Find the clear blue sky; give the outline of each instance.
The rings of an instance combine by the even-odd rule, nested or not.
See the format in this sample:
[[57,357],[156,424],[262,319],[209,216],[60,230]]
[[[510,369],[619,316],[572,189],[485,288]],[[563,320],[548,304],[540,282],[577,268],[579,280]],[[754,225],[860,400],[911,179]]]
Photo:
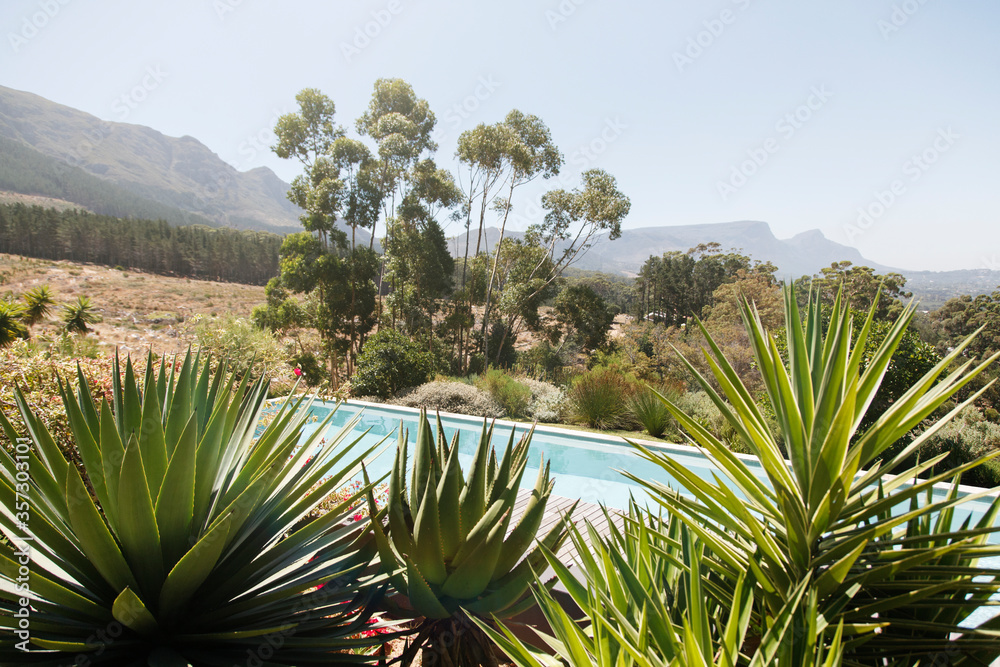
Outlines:
[[[298,172],[295,163],[279,160],[266,149],[276,115],[294,110],[294,93],[305,87],[319,88],[336,102],[339,122],[352,128],[379,77],[403,77],[436,111],[440,130],[438,161],[450,167],[458,134],[480,122],[495,122],[515,107],[545,120],[568,160],[561,185],[575,186],[582,168],[600,167],[614,174],[633,204],[626,228],[752,219],[768,221],[781,239],[817,227],[833,240],[855,246],[872,261],[908,269],[1000,268],[1000,130],[997,123],[1000,93],[1000,2],[993,0],[733,0],[647,2],[595,0],[508,0],[504,2],[396,0],[269,2],[262,0],[182,0],[154,3],[101,0],[4,0],[1,6],[0,83],[113,120],[147,125],[172,136],[192,135],[241,170],[266,164],[288,181]],[[537,188],[517,201],[520,227],[536,216]]]

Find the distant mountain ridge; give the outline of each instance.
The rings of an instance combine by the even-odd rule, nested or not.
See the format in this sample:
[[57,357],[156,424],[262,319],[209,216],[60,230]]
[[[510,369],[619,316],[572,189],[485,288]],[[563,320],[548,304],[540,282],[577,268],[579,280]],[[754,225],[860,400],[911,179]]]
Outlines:
[[[289,232],[299,228],[299,210],[284,197],[289,186],[265,166],[241,173],[193,137],[172,138],[145,126],[106,121],[78,110],[52,102],[36,95],[0,86],[0,136],[96,177],[141,199],[184,212],[221,226]],[[42,194],[74,201],[72,190],[65,192],[27,192],[23,194]]]
[[[739,250],[755,259],[774,263],[783,277],[797,278],[803,275],[812,275],[834,262],[846,260],[858,265],[869,266],[881,272],[894,270],[864,258],[857,249],[831,241],[824,236],[820,230],[809,230],[784,241],[775,237],[768,223],[760,221],[736,221],[719,223],[623,229],[620,238],[610,242],[606,234],[600,236],[595,244],[574,266],[579,269],[626,275],[635,275],[651,255],[659,256],[668,251],[686,251],[702,243],[717,242],[726,250]],[[464,251],[465,233],[449,241],[453,256],[460,256]],[[483,230],[490,248],[494,247],[500,235],[497,227]],[[506,236],[522,238],[523,232],[511,232]],[[470,246],[475,247],[474,239]]]
[[[933,309],[957,295],[990,293],[1000,286],[1000,271],[984,269],[937,272],[900,270],[866,259],[857,249],[828,240],[819,229],[805,231],[788,239],[777,239],[767,223],[759,221],[735,221],[731,222],[642,228],[623,230],[620,238],[612,242],[603,234],[591,249],[573,266],[578,269],[633,277],[651,255],[659,256],[670,251],[684,252],[702,243],[717,242],[726,250],[738,250],[757,260],[771,262],[777,266],[779,278],[790,279],[814,275],[835,262],[849,261],[856,266],[867,266],[882,274],[890,272],[900,273],[908,277],[906,287],[925,309]],[[452,256],[461,257],[465,249],[465,233],[448,240]],[[491,227],[484,229],[483,245],[492,249],[499,239],[499,228]],[[470,252],[475,252],[476,232],[472,232]],[[523,232],[507,232],[508,237],[523,238]]]

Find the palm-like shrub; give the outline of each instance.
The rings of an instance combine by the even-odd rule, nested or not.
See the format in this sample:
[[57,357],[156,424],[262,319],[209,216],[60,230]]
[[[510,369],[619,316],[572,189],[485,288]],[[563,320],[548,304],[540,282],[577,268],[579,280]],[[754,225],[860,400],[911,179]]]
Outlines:
[[[573,617],[544,587],[533,590],[551,631],[538,633],[547,651],[529,645],[501,625],[498,630],[480,622],[481,627],[519,667],[618,667],[622,664],[637,667],[734,667],[739,664],[791,667],[829,667],[840,664],[842,650],[837,627],[830,647],[818,640],[827,626],[805,584],[798,587],[784,608],[776,616],[760,618],[754,611],[753,572],[742,574],[726,594],[728,602],[724,605],[706,591],[720,583],[701,563],[708,563],[702,542],[675,517],[664,519],[633,506],[620,530],[608,516],[611,534],[602,540],[588,521],[585,530],[591,534],[591,545],[587,545],[578,526],[569,530],[581,556],[578,569],[572,570],[546,550],[546,557],[575,604],[583,611],[582,619]],[[811,622],[815,631],[795,637],[793,620],[797,618]],[[756,633],[761,623],[767,624],[762,639]],[[808,663],[800,660],[801,654],[809,657]]]
[[[82,375],[77,395],[63,385],[63,401],[85,475],[66,460],[23,396],[17,395],[18,408],[33,445],[0,452],[0,500],[5,509],[22,502],[24,514],[0,513],[0,529],[7,540],[0,545],[0,661],[4,664],[183,665],[271,664],[276,665],[321,665],[353,659],[338,652],[374,640],[346,639],[365,627],[378,586],[369,586],[363,572],[375,554],[364,523],[344,523],[344,512],[361,494],[345,498],[341,507],[293,532],[296,522],[346,480],[370,452],[345,439],[347,430],[319,445],[325,426],[299,445],[308,406],[288,401],[255,440],[255,429],[265,404],[267,384],[227,376],[224,365],[214,376],[189,355],[180,366],[148,363],[141,392],[130,360],[122,378],[117,360],[114,365],[112,401],[95,402]],[[29,638],[13,636],[22,604],[16,591],[18,553],[26,530],[31,532]],[[13,443],[18,434],[0,412],[0,424]]]
[[[786,291],[787,363],[750,305],[744,305],[743,314],[759,370],[791,462],[786,462],[764,413],[707,332],[712,372],[725,397],[687,364],[747,448],[758,457],[767,479],[761,479],[711,432],[667,401],[672,413],[720,471],[724,484],[701,479],[665,454],[640,448],[644,456],[670,473],[687,491],[687,497],[662,485],[631,477],[651,490],[658,501],[700,535],[717,571],[734,581],[747,570],[755,574],[755,593],[766,614],[778,615],[804,584],[816,598],[819,612],[832,625],[843,623],[845,660],[851,664],[912,664],[942,651],[952,663],[985,664],[1000,654],[1000,644],[992,633],[1000,623],[992,620],[979,630],[960,629],[959,624],[1000,590],[995,570],[978,565],[979,558],[999,552],[987,543],[1000,509],[997,499],[977,524],[957,520],[962,504],[987,493],[961,494],[957,487],[958,475],[984,459],[969,462],[923,480],[915,477],[943,460],[941,454],[904,471],[898,465],[978,395],[974,395],[889,460],[881,460],[886,449],[930,416],[989,363],[958,362],[969,341],[959,346],[899,398],[863,432],[858,431],[914,311],[912,305],[897,319],[874,355],[864,353],[874,317],[873,309],[853,341],[851,316],[838,298],[824,334],[820,305],[811,299],[802,322],[793,290]],[[929,497],[934,483],[955,478],[955,485],[945,498]]]
[[24,311],[24,307],[20,304],[0,299],[0,348],[9,346],[17,340],[26,336],[27,332],[23,322]]
[[93,306],[89,297],[79,296],[75,303],[63,305],[63,321],[66,331],[73,333],[85,334],[90,330],[88,326],[98,321],[97,317],[93,310]]
[[[536,569],[546,562],[540,547],[528,550],[535,540],[553,484],[547,464],[540,469],[532,495],[515,527],[508,533],[520,483],[526,468],[530,434],[515,443],[513,432],[499,460],[491,446],[493,427],[484,425],[467,479],[459,462],[458,433],[449,445],[439,421],[436,436],[422,411],[415,444],[409,486],[405,483],[407,467],[407,434],[401,431],[387,499],[388,531],[377,520],[373,525],[382,565],[396,591],[406,598],[408,609],[403,610],[423,619],[416,630],[416,637],[401,660],[407,666],[423,647],[424,663],[466,667],[497,664],[489,641],[470,619],[474,617],[512,618],[535,603],[528,591]],[[566,530],[558,523],[539,542],[545,547],[556,551],[565,539]]]
[[25,305],[24,321],[27,326],[34,326],[48,315],[55,304],[55,302],[51,288],[47,285],[43,285],[32,289],[22,295],[22,299]]

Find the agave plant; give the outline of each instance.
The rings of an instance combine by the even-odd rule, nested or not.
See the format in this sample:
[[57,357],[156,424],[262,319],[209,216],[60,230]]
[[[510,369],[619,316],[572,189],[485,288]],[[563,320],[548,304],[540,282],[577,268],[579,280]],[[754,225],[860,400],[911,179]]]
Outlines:
[[[663,519],[633,505],[620,530],[608,514],[611,535],[602,539],[588,521],[585,528],[593,546],[588,548],[578,527],[571,527],[570,536],[579,548],[580,560],[578,570],[572,570],[545,549],[546,558],[576,605],[583,611],[583,619],[576,619],[543,587],[533,592],[553,634],[538,632],[546,650],[531,646],[501,624],[499,631],[479,621],[481,627],[519,667],[689,667],[734,667],[738,664],[792,667],[840,665],[841,651],[839,627],[829,648],[816,638],[826,630],[826,620],[818,613],[815,593],[800,584],[779,614],[761,619],[754,611],[753,572],[741,575],[726,593],[727,604],[720,603],[705,590],[719,583],[703,565],[713,566],[706,556],[702,542],[675,517]],[[762,621],[769,624],[761,640],[754,627]]]
[[[114,363],[112,402],[95,402],[81,373],[77,392],[60,382],[63,401],[83,469],[68,462],[22,394],[16,398],[27,432],[20,438],[1,411],[0,424],[16,449],[0,453],[0,529],[5,539],[0,546],[0,664],[176,665],[317,665],[366,659],[339,653],[374,640],[347,639],[364,628],[380,590],[364,572],[376,552],[364,524],[344,522],[344,510],[363,495],[355,494],[325,516],[293,532],[291,526],[354,473],[371,451],[346,438],[350,427],[321,443],[327,422],[300,444],[308,403],[286,400],[257,438],[254,433],[266,403],[267,383],[227,377],[224,361],[215,375],[188,354],[181,365],[155,365],[150,354],[141,391],[130,359],[125,365],[123,381],[117,357]],[[31,561],[19,571],[19,553],[30,547]],[[16,594],[18,579],[29,587]]]
[[[749,303],[742,308],[744,321],[789,460],[783,458],[776,434],[769,431],[763,405],[755,401],[708,332],[702,329],[712,353],[705,353],[723,396],[688,362],[691,371],[747,447],[758,457],[767,479],[762,479],[713,434],[664,398],[673,415],[719,469],[719,480],[702,480],[669,456],[637,446],[645,458],[663,467],[684,489],[687,496],[656,482],[630,477],[650,490],[655,499],[698,534],[718,569],[734,580],[748,570],[755,576],[755,593],[767,614],[778,615],[807,581],[810,595],[815,594],[820,614],[833,626],[843,627],[845,659],[849,664],[911,664],[946,652],[951,664],[987,664],[1000,653],[996,619],[973,631],[959,625],[1000,590],[996,570],[978,564],[981,557],[999,553],[988,542],[1000,509],[996,499],[978,522],[955,520],[963,503],[988,495],[988,491],[964,493],[957,486],[960,473],[986,460],[979,459],[925,479],[917,477],[945,458],[943,454],[904,471],[899,464],[979,394],[974,394],[888,461],[881,458],[886,449],[931,416],[995,358],[977,364],[960,360],[968,340],[939,363],[862,432],[858,430],[890,364],[891,357],[913,315],[914,305],[906,308],[876,352],[865,359],[864,349],[875,315],[874,306],[854,341],[851,317],[838,296],[825,331],[819,303],[810,298],[803,322],[791,287],[785,292],[787,362]],[[928,496],[936,483],[954,479],[950,492],[941,497]]]
[[535,604],[528,587],[534,580],[534,569],[546,562],[541,546],[556,551],[565,539],[566,529],[557,522],[530,553],[555,481],[550,479],[548,463],[542,466],[522,516],[509,534],[516,498],[527,463],[530,433],[515,443],[513,431],[499,462],[491,445],[493,426],[484,424],[467,478],[459,462],[458,432],[449,446],[439,419],[436,437],[422,410],[416,438],[409,487],[406,483],[408,435],[400,429],[396,460],[391,473],[387,503],[388,531],[377,521],[372,523],[382,565],[396,591],[406,598],[409,614],[422,619],[415,631],[416,637],[401,659],[407,666],[422,648],[425,663],[458,666],[498,665],[490,643],[470,618],[511,618]]

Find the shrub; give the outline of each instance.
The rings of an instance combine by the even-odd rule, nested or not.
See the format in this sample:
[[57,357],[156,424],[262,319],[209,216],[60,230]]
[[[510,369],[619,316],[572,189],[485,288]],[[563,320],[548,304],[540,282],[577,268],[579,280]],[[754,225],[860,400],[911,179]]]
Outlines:
[[491,369],[477,378],[476,386],[488,392],[504,409],[506,416],[513,418],[520,418],[525,417],[532,398],[531,389],[500,369]]
[[519,380],[531,390],[531,401],[528,407],[527,414],[529,418],[540,422],[557,423],[563,420],[566,410],[566,392],[558,387],[548,383],[528,378],[523,378]]
[[[670,426],[673,419],[667,407],[654,392],[651,388],[646,387],[633,395],[628,401],[628,408],[632,417],[649,435],[657,438],[662,437]],[[676,400],[677,392],[666,392],[665,395],[672,400]]]
[[581,374],[573,380],[569,393],[570,403],[576,420],[594,428],[605,430],[626,427],[631,422],[627,406],[627,399],[636,392],[637,384],[632,377],[612,368],[599,368]]
[[518,354],[514,368],[517,373],[541,380],[558,381],[562,371],[565,366],[565,362],[560,353],[547,341],[543,341],[531,348]]
[[319,386],[328,378],[325,370],[312,352],[304,352],[293,357],[290,362],[292,365],[300,370],[302,381],[307,385],[311,387]]
[[408,407],[425,408],[429,411],[442,411],[489,418],[499,418],[504,416],[504,409],[488,392],[479,388],[462,382],[448,381],[434,381],[406,390],[397,396],[396,403]]
[[[925,461],[943,453],[950,452],[950,455],[927,472],[924,476],[930,476],[975,460],[1000,448],[1000,425],[986,419],[983,412],[972,405],[963,410],[957,417],[935,433],[918,449],[917,456],[911,458],[910,463],[914,464],[917,458]],[[968,470],[962,477],[962,484],[984,487],[992,487],[1000,485],[1000,464],[994,459]],[[928,426],[920,430],[926,431]]]
[[352,392],[354,396],[375,396],[385,399],[404,389],[422,384],[430,378],[434,370],[432,357],[415,342],[401,333],[391,328],[384,328],[369,337],[358,357],[355,374],[351,378]]
[[270,381],[280,374],[288,375],[286,366],[290,359],[283,346],[271,332],[257,327],[247,319],[236,317],[230,315],[220,319],[211,319],[198,315],[192,319],[196,341],[203,353],[210,353],[216,358],[227,358],[232,369],[240,374],[250,371],[254,377],[264,376]]

